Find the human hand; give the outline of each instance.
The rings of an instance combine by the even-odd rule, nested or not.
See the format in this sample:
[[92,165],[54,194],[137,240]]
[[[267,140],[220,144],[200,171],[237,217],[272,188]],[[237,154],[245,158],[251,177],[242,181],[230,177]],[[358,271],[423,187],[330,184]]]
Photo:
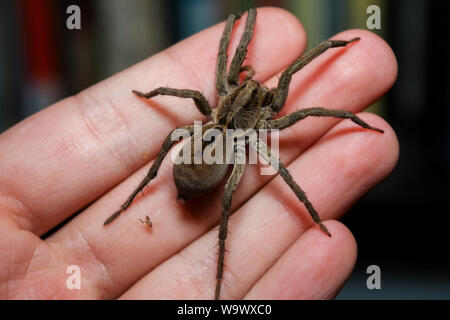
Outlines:
[[[167,134],[174,128],[203,118],[191,100],[159,96],[146,102],[131,95],[131,89],[146,90],[164,85],[202,91],[212,105],[217,105],[214,74],[218,45],[224,23],[203,31],[150,58],[74,96],[63,100],[23,121],[0,136],[0,294],[1,298],[62,299],[80,298],[85,299],[212,299],[214,294],[217,251],[215,247],[223,188],[219,187],[210,196],[192,200],[183,206],[176,201],[176,189],[172,179],[172,162],[166,158],[157,176],[127,211],[109,226],[103,227],[104,220],[119,207],[144,176]],[[330,239],[314,225],[307,211],[280,177],[261,176],[257,165],[249,166],[233,198],[233,214],[230,220],[225,269],[221,297],[225,299],[324,299],[334,297],[352,270],[356,257],[356,243],[349,230],[334,219],[339,217],[361,196],[385,177],[394,168],[398,155],[398,144],[394,133],[386,122],[374,114],[358,114],[368,123],[385,131],[382,135],[359,128],[353,122],[326,118],[304,120],[280,133],[280,154],[294,178],[307,193],[331,234]],[[363,39],[349,50],[326,52],[293,77],[288,100],[282,112],[289,113],[299,108],[320,106],[359,112],[376,100],[392,86],[397,74],[396,60],[389,46],[374,34],[359,29],[340,33],[334,38],[349,39],[359,36]],[[278,82],[276,75],[297,58],[306,47],[306,35],[298,21],[286,11],[272,8],[258,9],[255,33],[246,59],[256,72],[255,78],[271,88]],[[68,290],[66,268],[71,265],[80,266],[82,283],[80,290]],[[230,52],[234,52],[246,19],[240,21],[232,38]],[[44,240],[39,237],[76,213],[75,217]],[[138,221],[148,214],[154,225],[150,230]]]

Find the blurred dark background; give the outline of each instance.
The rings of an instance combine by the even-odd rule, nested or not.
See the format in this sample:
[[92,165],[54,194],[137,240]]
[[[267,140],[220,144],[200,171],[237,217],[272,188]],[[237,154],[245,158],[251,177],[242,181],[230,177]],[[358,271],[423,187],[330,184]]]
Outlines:
[[[369,5],[377,5],[381,11],[381,29],[373,31],[385,39],[392,46],[399,63],[399,77],[393,89],[369,109],[385,118],[394,127],[400,142],[400,159],[392,175],[358,202],[342,220],[355,235],[359,248],[359,255],[355,270],[339,295],[338,299],[450,299],[450,258],[448,244],[450,221],[450,173],[450,42],[448,41],[450,1],[404,0],[277,0],[255,1],[183,0],[162,1],[154,0],[71,0],[2,0],[0,4],[0,133],[26,117],[62,98],[75,93],[143,59],[200,30],[225,19],[230,13],[243,11],[250,6],[276,6],[285,8],[299,17],[307,31],[312,46],[347,28],[367,28],[366,21],[370,15],[365,11]],[[73,3],[81,8],[81,30],[66,29],[67,9]],[[381,269],[381,290],[369,290],[366,285],[368,265],[378,265]]]

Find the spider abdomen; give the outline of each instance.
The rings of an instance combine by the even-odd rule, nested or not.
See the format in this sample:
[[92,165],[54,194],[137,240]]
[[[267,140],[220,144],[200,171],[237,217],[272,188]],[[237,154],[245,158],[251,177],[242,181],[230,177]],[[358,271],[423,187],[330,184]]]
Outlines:
[[216,136],[211,142],[205,141],[205,135],[207,135],[208,129],[215,125],[207,125],[202,135],[202,141],[196,148],[194,145],[194,139],[199,138],[194,135],[185,147],[190,146],[190,154],[183,158],[183,149],[180,150],[178,156],[181,161],[177,161],[173,168],[173,176],[178,192],[178,197],[184,200],[203,195],[211,191],[217,187],[227,174],[229,161],[225,161],[232,155],[226,155],[226,147],[223,133]]
[[184,163],[174,165],[173,172],[174,179],[178,192],[178,197],[184,200],[188,200],[188,199],[206,194],[216,188],[224,178],[228,170],[228,164],[182,164]]

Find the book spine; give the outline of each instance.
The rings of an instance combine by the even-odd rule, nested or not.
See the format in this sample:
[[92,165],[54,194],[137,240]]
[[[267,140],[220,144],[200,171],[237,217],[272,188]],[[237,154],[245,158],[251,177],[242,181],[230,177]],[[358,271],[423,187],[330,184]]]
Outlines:
[[55,17],[51,0],[30,0],[19,2],[23,19],[23,27],[25,43],[24,47],[25,83],[23,88],[22,107],[22,116],[26,117],[40,110],[62,98],[62,91],[59,70],[59,55],[57,50]]

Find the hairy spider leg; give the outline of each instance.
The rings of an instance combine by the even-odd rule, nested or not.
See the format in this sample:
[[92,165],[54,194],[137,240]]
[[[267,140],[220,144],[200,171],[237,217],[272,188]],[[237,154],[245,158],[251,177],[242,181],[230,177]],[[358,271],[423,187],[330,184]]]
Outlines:
[[172,134],[178,130],[182,133],[184,132],[180,130],[187,130],[192,135],[194,131],[194,125],[186,126],[172,130],[170,134],[166,137],[160,150],[156,158],[144,179],[140,183],[138,186],[128,198],[122,205],[119,210],[113,213],[110,217],[105,220],[104,225],[106,225],[110,223],[114,220],[124,211],[130,206],[134,199],[138,194],[151,180],[155,178],[164,158],[168,153],[173,145],[177,141],[172,141]]
[[[305,193],[297,183],[296,183],[291,175],[284,165],[277,156],[273,154],[270,148],[263,142],[259,139],[255,140],[253,139],[249,141],[249,145],[256,150],[261,155],[263,159],[274,167],[278,171],[280,175],[286,183],[295,194],[300,201],[304,204],[315,223],[317,223],[322,231],[331,237],[331,235],[326,226],[322,224],[321,220],[317,212],[307,197]],[[277,162],[277,166],[272,165]]]
[[140,97],[144,98],[149,99],[158,95],[163,95],[174,96],[182,98],[192,98],[194,101],[199,111],[204,115],[210,117],[211,113],[212,113],[212,109],[209,103],[202,93],[198,91],[189,89],[177,89],[165,87],[159,87],[147,93],[143,93],[136,90],[132,90],[133,93]]
[[292,63],[289,67],[287,67],[280,77],[277,88],[271,89],[274,93],[273,101],[271,107],[275,114],[281,110],[285,103],[287,98],[289,87],[290,82],[293,74],[297,72],[314,59],[319,56],[326,51],[331,48],[338,47],[343,47],[353,42],[360,40],[360,38],[354,38],[348,41],[338,40],[328,40],[320,44],[312,49]]
[[317,107],[312,108],[307,108],[299,110],[287,115],[267,122],[267,127],[271,129],[277,129],[281,130],[295,124],[297,122],[310,116],[331,117],[349,119],[360,126],[364,128],[372,130],[383,133],[384,131],[380,129],[371,126],[357,116],[353,113],[346,110],[328,109]]
[[242,70],[242,64],[246,57],[248,45],[251,40],[253,35],[256,18],[257,13],[256,9],[252,8],[248,10],[245,28],[242,35],[239,43],[236,49],[234,56],[230,65],[228,76],[228,82],[230,85],[235,87],[239,85],[239,75]]
[[229,90],[229,86],[227,80],[227,70],[228,56],[227,52],[230,40],[232,30],[235,22],[239,17],[233,14],[231,14],[227,19],[226,23],[221,39],[220,38],[219,50],[217,58],[216,71],[216,84],[217,94],[220,96],[224,96],[228,94]]
[[234,150],[234,164],[232,172],[225,186],[225,190],[222,203],[222,211],[219,229],[219,247],[216,280],[215,300],[218,300],[220,296],[221,284],[223,276],[225,249],[225,242],[228,232],[228,222],[232,199],[232,196],[243,175],[245,167],[245,140],[244,143],[235,143]]
[[245,65],[241,67],[241,72],[246,71],[247,71],[247,74],[245,80],[249,80],[250,79],[255,75],[255,71],[252,66],[248,65]]

